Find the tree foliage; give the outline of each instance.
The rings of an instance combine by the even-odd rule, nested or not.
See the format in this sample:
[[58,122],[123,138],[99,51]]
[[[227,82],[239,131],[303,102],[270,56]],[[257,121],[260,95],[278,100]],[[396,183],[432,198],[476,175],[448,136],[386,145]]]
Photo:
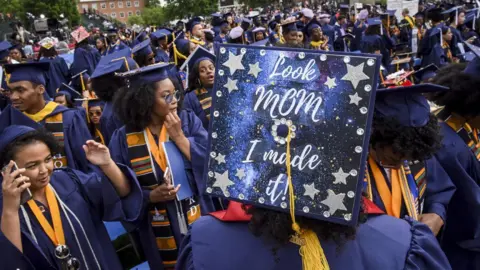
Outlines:
[[69,20],[72,25],[77,25],[80,21],[80,15],[77,9],[76,0],[0,0],[0,12],[5,13],[13,13],[20,17],[20,18],[25,19],[26,12],[31,13],[37,17],[43,14],[48,18],[54,18],[59,19],[59,15],[62,14]]
[[163,24],[166,20],[165,12],[164,8],[160,7],[151,7],[149,8],[145,8],[142,13],[141,17],[144,25],[159,25]]
[[131,26],[136,24],[139,25],[143,25],[145,24],[143,20],[142,16],[141,16],[133,15],[135,16],[130,16],[127,21],[127,23]]
[[167,19],[170,20],[189,18],[193,16],[203,16],[208,15],[217,11],[218,9],[218,0],[169,0],[167,5],[165,8],[166,12],[165,13]]

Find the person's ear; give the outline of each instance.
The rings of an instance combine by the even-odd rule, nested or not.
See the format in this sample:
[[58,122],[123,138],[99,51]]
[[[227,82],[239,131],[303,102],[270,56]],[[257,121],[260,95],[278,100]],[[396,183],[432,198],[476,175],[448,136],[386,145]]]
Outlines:
[[37,85],[36,89],[34,90],[38,91],[39,94],[43,95],[46,90],[44,85]]

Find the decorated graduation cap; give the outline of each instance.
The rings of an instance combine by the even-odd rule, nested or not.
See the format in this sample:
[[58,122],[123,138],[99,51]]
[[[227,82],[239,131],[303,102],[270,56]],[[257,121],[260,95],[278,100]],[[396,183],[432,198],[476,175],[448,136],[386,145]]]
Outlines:
[[117,72],[119,73],[129,71],[138,68],[138,64],[131,58],[131,51],[129,48],[125,48],[125,49],[117,51],[102,57],[96,68],[92,74],[91,79],[99,78],[100,77]]
[[284,33],[288,33],[292,31],[298,31],[297,24],[296,26],[296,21],[295,17],[289,17],[281,24],[283,32]]
[[132,49],[132,54],[134,54],[136,56],[145,56],[153,53],[150,43],[151,43],[150,39],[147,39],[142,42],[138,44],[134,47]]
[[427,83],[425,84],[420,84],[404,87],[396,87],[392,88],[378,89],[375,104],[375,113],[377,115],[389,118],[395,118],[402,126],[409,127],[422,127],[426,125],[430,118],[430,107],[426,99],[421,93],[445,91],[449,90],[448,87]]
[[[18,138],[28,133],[41,128],[41,125],[40,125],[25,115],[21,112],[15,109],[9,104],[2,112],[0,115],[0,153],[4,151],[7,146]],[[1,165],[5,164],[0,164]]]
[[13,45],[9,42],[7,41],[4,41],[0,42],[0,60],[2,60],[9,55],[9,50],[12,46]]
[[119,73],[116,75],[127,79],[131,85],[132,84],[153,83],[164,80],[168,78],[168,70],[172,65],[168,63],[158,63],[133,70],[122,73]]
[[11,75],[8,81],[9,84],[21,81],[28,81],[32,83],[39,84],[45,86],[46,84],[46,73],[51,65],[47,62],[34,62],[30,63],[8,64],[4,66],[6,73]]
[[215,63],[216,58],[214,54],[213,54],[203,47],[201,46],[197,46],[197,48],[190,55],[186,60],[182,66],[181,65],[180,70],[186,70],[186,76],[188,79],[190,71],[193,71],[194,67],[204,60],[209,60]]
[[76,42],[77,43],[79,43],[89,37],[90,35],[87,31],[83,26],[79,26],[75,31],[71,32],[71,35]]
[[39,40],[39,45],[44,48],[46,49],[50,49],[55,46],[55,41],[54,39],[49,37],[45,37],[45,38],[40,41]]

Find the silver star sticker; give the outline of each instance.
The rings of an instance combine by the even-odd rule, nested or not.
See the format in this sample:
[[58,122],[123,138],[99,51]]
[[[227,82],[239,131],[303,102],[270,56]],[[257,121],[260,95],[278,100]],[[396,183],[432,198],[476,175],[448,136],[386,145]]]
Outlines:
[[314,183],[313,181],[310,185],[306,184],[303,184],[305,191],[303,195],[306,196],[310,196],[313,201],[315,196],[315,195],[319,193],[320,191],[315,188]]
[[217,157],[214,159],[219,163],[217,164],[226,163],[225,160],[225,155],[223,155],[219,153]]
[[327,76],[327,80],[324,84],[324,85],[328,86],[329,89],[331,89],[335,87],[336,86],[338,85],[335,82],[335,77],[331,78]]
[[336,214],[334,213],[338,210],[347,210],[343,202],[345,195],[344,193],[335,194],[333,190],[329,189],[327,190],[328,196],[325,200],[321,201],[321,203],[329,207],[329,211],[331,215]]
[[228,174],[228,170],[222,174],[215,172],[215,178],[216,180],[214,184],[213,183],[213,187],[219,187],[225,195],[226,192],[228,192],[227,187],[235,184],[234,183],[234,182],[229,179]]
[[338,183],[346,184],[346,178],[350,175],[349,173],[345,173],[341,167],[336,173],[332,173],[332,174],[335,178],[335,182],[334,180],[333,184],[340,184]]
[[349,95],[350,99],[350,104],[356,104],[357,106],[359,105],[359,101],[363,100],[361,99],[363,98],[359,97],[357,92],[356,91],[354,95]]
[[369,78],[364,72],[363,74],[364,63],[359,64],[361,65],[355,66],[357,67],[347,64],[346,63],[347,69],[347,75],[343,76],[341,80],[347,80],[351,82],[355,90],[357,88],[358,84],[360,81],[369,79]]
[[229,52],[229,58],[223,65],[229,68],[230,70],[230,74],[232,75],[238,70],[243,70],[245,69],[241,62],[244,55],[244,54],[235,55],[231,52]]
[[228,89],[229,93],[230,93],[235,90],[238,90],[237,84],[236,86],[238,80],[233,80],[229,78],[228,77],[227,82],[224,86],[225,87]]
[[242,167],[241,169],[237,169],[236,175],[235,176],[239,178],[241,180],[246,177],[245,171]]
[[252,65],[253,64],[249,64],[250,69],[248,73],[250,76],[250,74],[254,76],[256,79],[258,76],[258,72],[259,74],[262,70],[259,66],[259,62],[256,62],[256,63]]

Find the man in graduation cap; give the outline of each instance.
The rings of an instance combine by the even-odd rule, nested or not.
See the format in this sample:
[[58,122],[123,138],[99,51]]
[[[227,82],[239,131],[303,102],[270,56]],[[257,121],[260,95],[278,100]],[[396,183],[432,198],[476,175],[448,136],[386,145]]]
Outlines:
[[190,41],[198,45],[203,46],[205,45],[205,35],[203,31],[204,30],[203,25],[200,18],[198,17],[194,17],[187,23],[186,28],[187,34],[189,34]]
[[[298,39],[297,34],[298,30],[295,17],[289,17],[281,24],[282,30],[282,35],[280,43],[275,44],[275,46],[279,46],[295,48],[301,47],[302,46],[298,43]],[[282,40],[284,40],[284,43],[282,43]]]
[[224,20],[219,23],[219,32],[216,36],[215,35],[214,42],[222,44],[225,43],[227,43],[227,37],[230,30],[230,28],[229,24],[227,20]]
[[81,112],[77,110],[71,110],[56,103],[51,101],[45,101],[44,96],[46,80],[44,75],[49,67],[49,63],[26,63],[24,64],[13,64],[5,65],[5,69],[10,75],[8,82],[8,87],[11,93],[10,98],[13,107],[22,112],[31,119],[45,127],[49,131],[53,133],[61,147],[60,153],[55,157],[55,167],[59,168],[64,167],[68,167],[80,170],[85,172],[90,170],[82,147],[91,137],[85,123],[85,119]]

